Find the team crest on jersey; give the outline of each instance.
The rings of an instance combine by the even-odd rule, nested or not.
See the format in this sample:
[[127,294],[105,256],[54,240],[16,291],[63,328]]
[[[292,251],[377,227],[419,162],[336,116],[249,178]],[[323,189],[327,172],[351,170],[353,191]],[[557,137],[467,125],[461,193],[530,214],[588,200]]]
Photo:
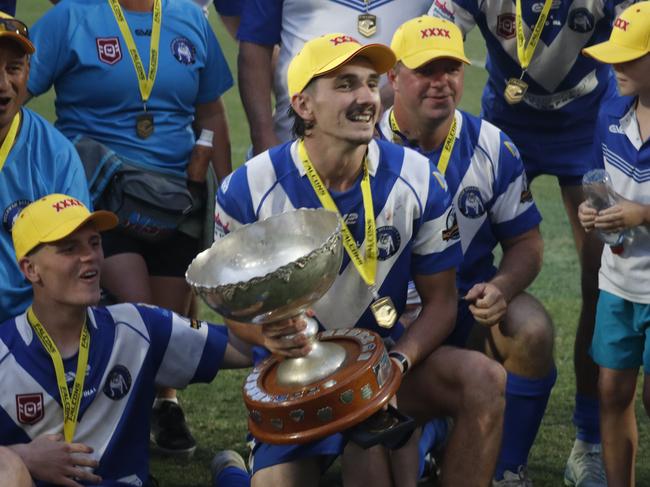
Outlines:
[[459,210],[465,217],[474,219],[482,216],[485,212],[485,207],[479,188],[474,186],[470,186],[462,190],[459,196],[458,201]]
[[111,370],[108,375],[105,383],[103,389],[104,394],[111,399],[116,401],[125,397],[128,393],[131,387],[132,381],[130,373],[126,367],[122,365],[116,365]]
[[497,16],[497,27],[496,31],[498,36],[504,39],[509,39],[514,38],[516,33],[515,26],[515,15],[512,13],[504,13]]
[[459,229],[456,214],[453,205],[449,210],[446,220],[446,228],[442,232],[442,237],[444,241],[454,240],[458,240],[460,237]]
[[183,37],[177,37],[172,41],[171,46],[171,50],[174,57],[181,63],[186,65],[190,65],[196,63],[196,48],[187,38]]
[[577,8],[570,11],[568,19],[568,24],[571,30],[581,33],[587,33],[592,31],[595,26],[595,19],[593,14],[587,9],[583,7]]
[[384,261],[396,254],[400,247],[401,243],[401,238],[398,230],[392,226],[384,226],[377,229],[377,237],[378,259]]
[[96,38],[96,43],[99,60],[110,65],[114,65],[122,59],[122,53],[119,38],[115,37],[108,37],[104,38]]
[[15,396],[16,404],[16,415],[19,422],[26,425],[32,425],[43,419],[44,415],[44,406],[42,393],[35,393],[31,394],[20,394]]
[[21,199],[13,202],[8,206],[5,209],[3,213],[3,219],[2,219],[4,230],[11,234],[11,231],[20,211],[31,203],[31,201],[26,199]]

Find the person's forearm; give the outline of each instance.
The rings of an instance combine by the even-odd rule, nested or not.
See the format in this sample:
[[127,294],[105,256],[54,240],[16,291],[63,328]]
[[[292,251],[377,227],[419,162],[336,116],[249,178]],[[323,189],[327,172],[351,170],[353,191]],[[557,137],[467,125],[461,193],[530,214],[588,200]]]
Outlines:
[[504,246],[503,256],[496,274],[490,283],[496,286],[502,293],[508,303],[518,294],[524,291],[533,281],[539,273],[541,269],[543,258],[543,242],[537,228],[535,230],[528,232],[527,236],[509,244]]
[[264,346],[264,338],[261,325],[256,325],[234,321],[225,318],[224,321],[229,330],[229,335],[233,334],[240,340],[251,345],[255,345]]
[[220,100],[222,109],[213,116],[210,120],[211,129],[214,133],[212,153],[212,165],[219,181],[221,181],[232,172],[231,144],[229,136],[229,131],[226,113],[222,100]]
[[247,42],[240,42],[240,48],[238,58],[239,82],[240,94],[249,124],[251,140],[254,154],[257,154],[277,144],[278,140],[273,130],[272,107],[271,103],[272,81],[272,60],[273,46],[265,46]]

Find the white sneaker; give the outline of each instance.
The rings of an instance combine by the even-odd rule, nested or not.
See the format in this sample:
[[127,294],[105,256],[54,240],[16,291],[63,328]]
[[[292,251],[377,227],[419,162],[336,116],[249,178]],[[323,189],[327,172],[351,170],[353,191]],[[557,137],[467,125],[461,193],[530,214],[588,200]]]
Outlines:
[[564,476],[564,482],[565,486],[574,487],[607,487],[607,483],[605,471],[602,458],[601,445],[589,443],[576,439],[567,463]]
[[521,465],[516,472],[512,472],[507,470],[504,473],[502,480],[492,480],[492,487],[533,487],[533,481],[529,478],[527,470],[525,466]]

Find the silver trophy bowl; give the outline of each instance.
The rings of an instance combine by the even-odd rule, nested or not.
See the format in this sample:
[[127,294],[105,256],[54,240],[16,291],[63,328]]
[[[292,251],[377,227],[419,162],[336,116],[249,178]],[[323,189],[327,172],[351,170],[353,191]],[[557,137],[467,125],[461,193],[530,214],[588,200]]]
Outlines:
[[195,292],[213,309],[225,317],[236,321],[261,324],[281,320],[299,315],[328,290],[337,276],[342,260],[340,224],[336,213],[320,209],[298,209],[247,225],[225,236],[195,258],[186,272],[186,279]]
[[186,279],[194,291],[213,309],[226,318],[239,322],[261,324],[299,316],[308,323],[304,333],[311,342],[312,350],[306,357],[284,360],[280,365],[278,373],[279,383],[289,386],[309,384],[336,371],[346,358],[345,350],[333,343],[323,343],[316,340],[318,326],[315,320],[304,315],[304,311],[328,290],[336,278],[342,262],[342,244],[338,214],[322,209],[299,209],[271,217],[240,228],[214,243],[211,248],[199,254],[191,263],[186,273]]

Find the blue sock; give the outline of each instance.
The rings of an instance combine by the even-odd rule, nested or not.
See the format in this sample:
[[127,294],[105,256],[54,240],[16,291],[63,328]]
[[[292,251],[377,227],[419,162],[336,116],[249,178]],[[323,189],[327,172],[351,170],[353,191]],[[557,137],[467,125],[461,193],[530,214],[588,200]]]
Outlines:
[[597,444],[601,442],[599,423],[599,407],[597,399],[586,396],[580,394],[576,394],[575,399],[575,407],[573,417],[573,422],[577,429],[576,438],[589,443]]
[[507,372],[506,398],[502,444],[494,479],[501,480],[505,470],[517,472],[519,466],[527,464],[528,455],[533,444],[543,418],[550,394],[557,377],[557,372],[555,368],[545,377],[540,379],[530,379]]
[[213,487],[250,487],[250,476],[248,472],[238,467],[231,466],[223,469],[216,477]]
[[448,434],[448,421],[444,418],[437,418],[427,422],[422,426],[422,430],[418,447],[419,453],[419,469],[418,478],[421,478],[424,472],[425,463],[424,459],[427,453],[433,451],[445,442]]

